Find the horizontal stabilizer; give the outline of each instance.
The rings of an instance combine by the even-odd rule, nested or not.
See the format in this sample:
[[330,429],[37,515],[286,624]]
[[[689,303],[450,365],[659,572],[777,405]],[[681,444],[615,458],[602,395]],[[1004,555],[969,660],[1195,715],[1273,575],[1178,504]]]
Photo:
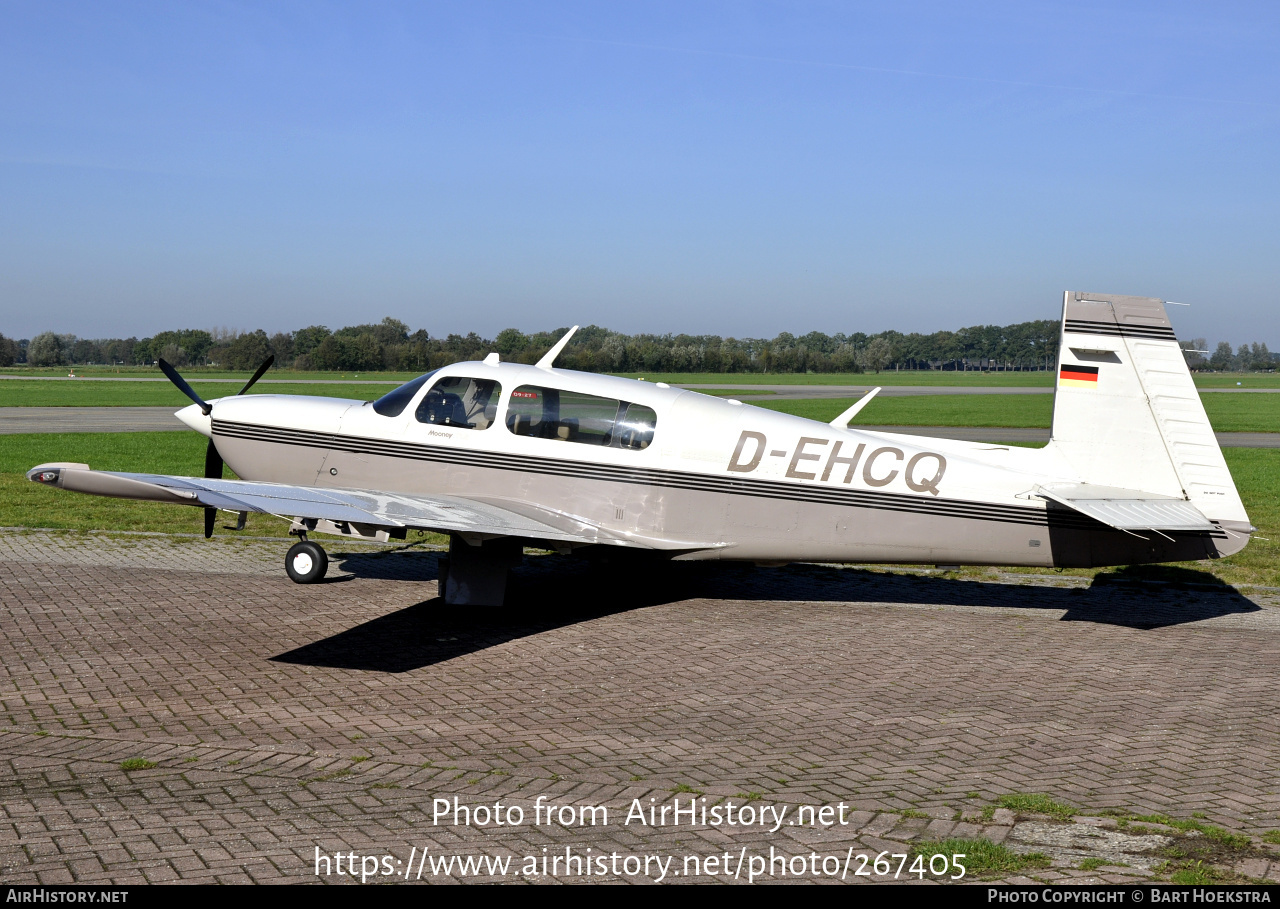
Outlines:
[[1037,495],[1063,505],[1119,530],[1186,531],[1213,531],[1217,527],[1203,515],[1198,508],[1186,500],[1134,490],[1085,484],[1054,484],[1047,486],[1038,486],[1035,491]]

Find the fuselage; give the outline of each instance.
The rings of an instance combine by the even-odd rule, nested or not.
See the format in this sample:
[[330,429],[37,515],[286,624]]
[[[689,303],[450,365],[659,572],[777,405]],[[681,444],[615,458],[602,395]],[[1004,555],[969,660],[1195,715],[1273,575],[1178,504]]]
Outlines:
[[1051,444],[1042,450],[842,428],[656,383],[509,363],[473,362],[448,366],[402,394],[403,406],[307,396],[251,395],[216,400],[209,418],[194,405],[178,413],[185,423],[212,438],[225,461],[242,479],[382,492],[459,495],[559,515],[626,536],[713,541],[717,548],[692,550],[677,558],[1059,566],[1085,566],[1200,559],[1236,552],[1248,538],[1224,533],[1124,534],[1034,494],[1040,484],[1080,480]]

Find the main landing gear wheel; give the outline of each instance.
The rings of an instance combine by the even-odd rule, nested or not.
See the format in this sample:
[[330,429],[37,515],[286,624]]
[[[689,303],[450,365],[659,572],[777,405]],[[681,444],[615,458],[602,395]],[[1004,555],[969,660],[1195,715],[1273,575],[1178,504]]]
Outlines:
[[289,550],[286,557],[286,572],[293,581],[300,584],[316,583],[323,579],[327,570],[328,562],[327,554],[318,544],[308,541],[303,541],[293,545]]

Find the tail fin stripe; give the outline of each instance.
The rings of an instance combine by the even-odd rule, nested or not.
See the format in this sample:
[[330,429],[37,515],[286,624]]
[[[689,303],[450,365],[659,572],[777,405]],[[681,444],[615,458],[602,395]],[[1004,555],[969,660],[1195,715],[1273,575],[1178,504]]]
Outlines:
[[1174,332],[1171,328],[1151,326],[1125,325],[1068,319],[1064,326],[1065,330],[1072,333],[1138,337],[1165,340],[1177,340]]

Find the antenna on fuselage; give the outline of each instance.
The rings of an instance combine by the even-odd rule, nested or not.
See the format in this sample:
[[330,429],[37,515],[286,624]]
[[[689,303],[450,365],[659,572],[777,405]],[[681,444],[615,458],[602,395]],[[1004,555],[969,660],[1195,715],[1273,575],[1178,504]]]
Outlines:
[[882,390],[881,387],[875,387],[861,398],[853,405],[830,422],[830,425],[837,428],[846,428],[849,422]]
[[579,329],[579,325],[573,325],[559,340],[536,364],[537,367],[548,369],[552,367],[555,360],[562,351],[575,332]]

